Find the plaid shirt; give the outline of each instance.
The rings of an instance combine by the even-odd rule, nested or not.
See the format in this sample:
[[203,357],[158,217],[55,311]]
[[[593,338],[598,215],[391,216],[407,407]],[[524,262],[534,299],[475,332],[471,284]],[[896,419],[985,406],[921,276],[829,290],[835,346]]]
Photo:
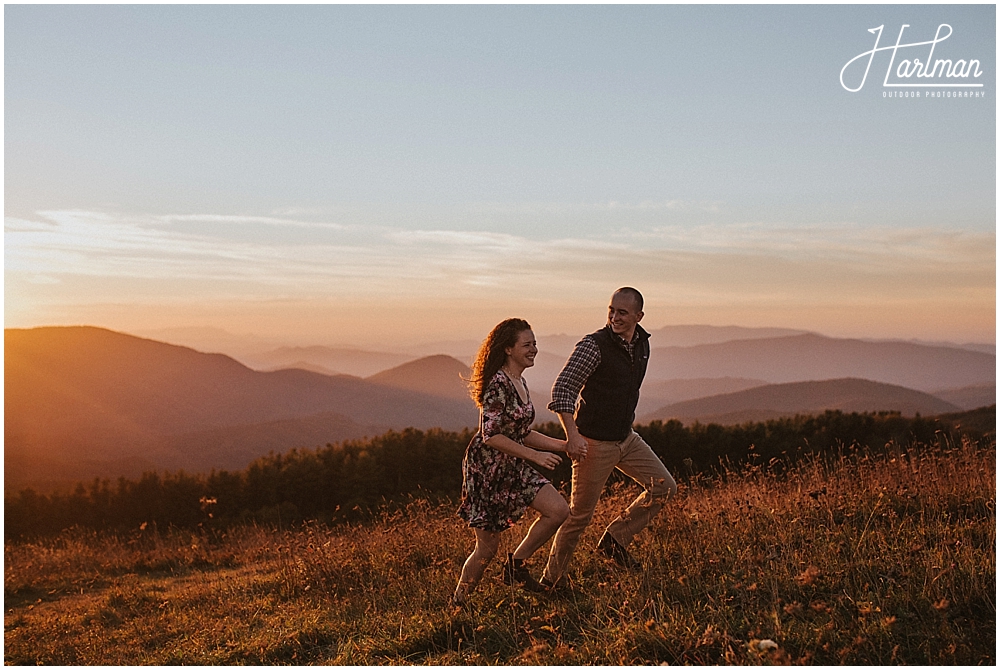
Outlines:
[[[597,368],[601,361],[600,348],[591,335],[586,335],[576,346],[554,383],[551,394],[552,401],[547,405],[548,409],[556,413],[566,413],[571,414],[575,413],[577,399],[585,383]],[[627,351],[631,359],[634,355],[634,347],[639,335],[637,329],[629,343],[615,333],[618,341]]]

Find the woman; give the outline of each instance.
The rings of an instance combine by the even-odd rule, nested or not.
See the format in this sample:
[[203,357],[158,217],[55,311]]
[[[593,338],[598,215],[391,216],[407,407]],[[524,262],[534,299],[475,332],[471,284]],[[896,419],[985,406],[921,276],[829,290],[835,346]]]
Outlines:
[[521,584],[530,591],[542,589],[522,563],[550,539],[569,514],[568,504],[549,481],[531,467],[529,461],[545,469],[553,469],[562,459],[550,451],[566,451],[566,443],[530,430],[535,414],[522,374],[523,370],[533,365],[537,347],[529,324],[521,319],[507,319],[496,326],[481,345],[472,367],[469,392],[481,410],[480,428],[468,446],[463,463],[463,500],[458,513],[475,530],[476,547],[465,563],[452,600],[457,604],[464,604],[498,550],[501,533],[519,520],[529,506],[541,513],[515,551],[509,554],[503,570],[504,582]]

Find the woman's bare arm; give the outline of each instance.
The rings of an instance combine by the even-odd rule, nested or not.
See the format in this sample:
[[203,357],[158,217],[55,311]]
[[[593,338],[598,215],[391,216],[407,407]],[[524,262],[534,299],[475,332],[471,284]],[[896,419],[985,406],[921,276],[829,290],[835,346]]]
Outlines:
[[563,440],[559,440],[545,435],[534,430],[531,430],[524,440],[525,444],[533,448],[544,451],[553,452],[567,452],[567,442]]
[[[519,443],[501,434],[497,434],[486,440],[485,444],[509,455],[529,461],[547,469],[553,469],[561,462],[561,458],[547,450],[540,450]],[[532,430],[528,438],[532,433],[539,434]]]

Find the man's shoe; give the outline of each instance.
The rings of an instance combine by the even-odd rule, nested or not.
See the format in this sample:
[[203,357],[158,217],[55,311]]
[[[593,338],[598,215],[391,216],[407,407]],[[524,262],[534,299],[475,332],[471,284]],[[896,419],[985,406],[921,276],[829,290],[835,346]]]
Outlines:
[[632,570],[637,570],[642,568],[641,564],[632,557],[625,548],[606,531],[605,531],[597,547],[598,551],[607,557],[613,560],[620,566]]
[[544,590],[544,587],[539,584],[531,575],[527,568],[523,564],[523,559],[517,559],[513,558],[513,553],[508,553],[508,559],[503,568],[503,582],[510,585],[520,585],[527,591],[539,592]]
[[565,591],[568,587],[568,583],[565,576],[561,577],[554,583],[550,581],[544,576],[539,580],[539,584],[546,590],[552,592],[560,592]]

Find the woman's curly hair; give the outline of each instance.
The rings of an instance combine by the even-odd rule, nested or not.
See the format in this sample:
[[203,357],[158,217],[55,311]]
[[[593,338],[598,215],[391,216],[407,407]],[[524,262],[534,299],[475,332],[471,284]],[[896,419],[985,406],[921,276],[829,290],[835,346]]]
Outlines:
[[488,383],[506,361],[506,349],[515,345],[521,333],[532,328],[527,321],[517,318],[509,318],[495,326],[480,346],[471,368],[471,376],[468,381],[470,395],[478,407],[482,407],[485,389]]

